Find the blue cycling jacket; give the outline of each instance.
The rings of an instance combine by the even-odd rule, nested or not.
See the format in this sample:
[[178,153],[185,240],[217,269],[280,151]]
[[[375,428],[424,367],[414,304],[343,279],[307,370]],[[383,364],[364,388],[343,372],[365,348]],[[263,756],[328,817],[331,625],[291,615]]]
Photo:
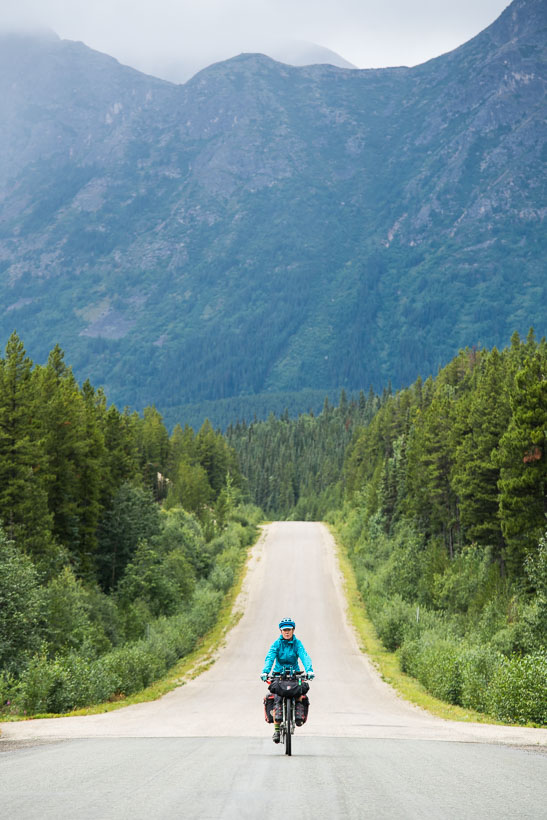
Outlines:
[[306,673],[312,673],[313,671],[311,659],[300,640],[293,635],[291,639],[287,640],[280,636],[271,646],[266,656],[263,670],[263,674],[269,674],[272,670],[273,663],[273,674],[283,671],[284,667],[289,667],[294,670],[299,670],[298,659],[302,661]]

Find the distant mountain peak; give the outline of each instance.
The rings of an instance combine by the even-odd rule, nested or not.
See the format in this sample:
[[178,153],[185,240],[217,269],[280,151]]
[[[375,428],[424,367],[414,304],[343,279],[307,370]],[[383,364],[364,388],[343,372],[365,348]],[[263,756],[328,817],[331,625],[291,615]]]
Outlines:
[[[297,67],[324,64],[346,69],[356,69],[354,65],[335,52],[323,46],[310,42],[287,39],[269,39],[247,44],[239,53],[250,54],[263,54],[275,61]],[[240,55],[232,53],[216,54],[206,51],[201,55],[181,55],[150,58],[145,63],[142,59],[125,61],[146,73],[168,81],[180,84],[185,82],[196,74],[212,65],[225,62]]]
[[267,55],[280,62],[295,66],[304,66],[318,64],[327,64],[342,68],[351,69],[356,69],[354,65],[332,50],[312,42],[296,40],[288,40],[274,43],[264,51]]

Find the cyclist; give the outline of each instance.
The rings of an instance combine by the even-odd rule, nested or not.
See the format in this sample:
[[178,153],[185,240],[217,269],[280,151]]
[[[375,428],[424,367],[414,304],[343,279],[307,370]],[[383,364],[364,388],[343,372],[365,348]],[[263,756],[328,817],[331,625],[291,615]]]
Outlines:
[[[300,659],[310,680],[314,678],[314,674],[311,659],[300,640],[295,635],[295,621],[291,618],[284,618],[279,622],[280,636],[271,646],[266,656],[262,673],[261,680],[266,681],[270,673],[276,674],[284,671],[288,668],[292,671],[300,671],[298,663]],[[282,697],[274,694],[274,726],[273,743],[280,743],[280,725],[282,718]],[[298,726],[302,725],[305,714],[301,696],[295,704],[295,719]]]

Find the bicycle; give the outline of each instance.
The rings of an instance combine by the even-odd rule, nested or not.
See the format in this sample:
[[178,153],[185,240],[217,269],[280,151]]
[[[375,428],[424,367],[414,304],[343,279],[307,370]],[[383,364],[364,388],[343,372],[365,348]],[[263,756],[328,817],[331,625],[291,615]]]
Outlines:
[[[305,694],[309,689],[308,677],[307,673],[286,669],[282,673],[274,674],[266,680],[273,695],[277,694],[282,700],[282,720],[280,726],[280,741],[285,747],[285,754],[290,756],[292,752],[292,738],[296,724],[295,709],[296,699]],[[271,688],[274,683],[274,689]]]

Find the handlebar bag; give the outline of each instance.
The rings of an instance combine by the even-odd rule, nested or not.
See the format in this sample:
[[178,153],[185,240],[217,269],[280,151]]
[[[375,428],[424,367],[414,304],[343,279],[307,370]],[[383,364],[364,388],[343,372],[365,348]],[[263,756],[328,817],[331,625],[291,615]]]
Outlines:
[[297,698],[308,692],[309,688],[309,684],[305,681],[291,680],[275,679],[268,687],[270,692],[279,696],[286,698]]

